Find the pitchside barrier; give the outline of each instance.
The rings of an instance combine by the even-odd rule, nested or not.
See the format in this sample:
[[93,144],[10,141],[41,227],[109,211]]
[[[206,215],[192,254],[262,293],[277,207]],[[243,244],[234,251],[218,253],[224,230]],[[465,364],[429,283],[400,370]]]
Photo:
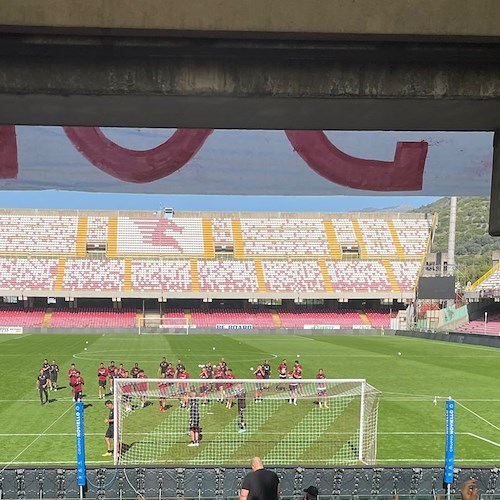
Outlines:
[[[198,465],[248,464],[253,456],[259,455],[268,463],[287,465],[298,464],[345,465],[374,464],[376,460],[377,421],[380,392],[362,379],[343,380],[329,379],[261,379],[114,379],[115,433],[114,464],[125,465],[149,464]],[[199,439],[193,438],[193,427],[200,434]]]
[[[357,468],[343,467],[339,468],[311,467],[268,467],[278,473],[283,498],[297,500],[303,497],[303,490],[312,485],[319,489],[319,500],[396,500],[436,500],[438,494],[447,499],[442,486],[444,468],[410,467],[369,467]],[[108,499],[165,499],[170,498],[219,500],[237,498],[244,477],[250,470],[248,464],[244,467],[217,467],[213,468],[195,467],[112,467],[104,466],[87,469],[86,498]],[[0,470],[0,498],[10,499],[15,498],[33,499],[50,498],[80,498],[76,477],[76,469],[65,467],[18,467]],[[455,468],[450,499],[459,499],[460,486],[470,478],[477,478],[481,499],[488,500],[498,499],[500,494],[499,468]]]

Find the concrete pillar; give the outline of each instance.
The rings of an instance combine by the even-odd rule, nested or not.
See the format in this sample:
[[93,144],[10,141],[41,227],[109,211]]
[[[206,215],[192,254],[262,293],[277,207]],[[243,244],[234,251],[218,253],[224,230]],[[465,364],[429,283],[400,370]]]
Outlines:
[[490,209],[489,230],[490,236],[500,236],[500,131],[498,130],[494,133],[493,150],[493,157],[492,180],[491,186]]

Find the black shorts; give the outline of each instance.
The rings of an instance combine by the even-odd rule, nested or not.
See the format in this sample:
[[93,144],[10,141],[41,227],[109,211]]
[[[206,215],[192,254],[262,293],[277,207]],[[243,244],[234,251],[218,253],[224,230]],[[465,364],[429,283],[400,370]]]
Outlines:
[[58,375],[57,373],[53,373],[52,375],[52,372],[50,376],[50,380],[52,383],[56,383],[58,379]]
[[75,392],[74,395],[74,400],[77,401],[82,399],[82,391],[78,391],[80,392]]
[[106,387],[106,380],[98,380],[98,383],[99,387],[104,387],[102,388]]
[[114,426],[110,424],[105,434],[105,437],[112,439],[114,438]]

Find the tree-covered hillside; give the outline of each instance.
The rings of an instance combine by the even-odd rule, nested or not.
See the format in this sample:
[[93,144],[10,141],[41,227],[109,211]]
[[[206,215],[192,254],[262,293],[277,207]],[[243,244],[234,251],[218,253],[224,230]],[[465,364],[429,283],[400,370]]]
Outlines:
[[[465,283],[469,281],[473,282],[492,267],[492,252],[500,249],[500,237],[495,238],[488,235],[489,207],[489,197],[463,197],[457,199],[456,248],[457,276],[460,282]],[[432,252],[447,252],[450,209],[450,198],[443,198],[433,203],[419,208],[414,212],[430,212],[438,214],[438,224],[432,248]]]

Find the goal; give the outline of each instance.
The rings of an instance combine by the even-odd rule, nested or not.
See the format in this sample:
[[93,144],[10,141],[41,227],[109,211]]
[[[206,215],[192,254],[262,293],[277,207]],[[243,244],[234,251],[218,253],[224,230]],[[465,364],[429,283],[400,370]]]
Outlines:
[[173,331],[180,331],[183,333],[189,334],[190,324],[188,318],[182,317],[149,316],[137,318],[138,334],[147,333],[165,333]]
[[295,386],[292,380],[202,379],[114,379],[115,426],[114,459],[116,465],[156,464],[183,465],[247,465],[253,456],[261,456],[269,465],[374,465],[376,461],[377,441],[377,423],[380,392],[362,379],[302,379]]

